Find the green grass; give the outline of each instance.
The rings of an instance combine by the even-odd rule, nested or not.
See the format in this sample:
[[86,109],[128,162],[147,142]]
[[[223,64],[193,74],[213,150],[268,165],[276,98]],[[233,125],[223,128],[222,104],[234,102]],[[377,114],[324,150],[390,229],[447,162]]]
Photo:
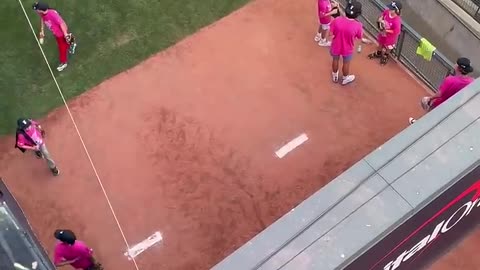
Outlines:
[[[69,67],[62,73],[55,72],[67,99],[78,95],[106,79],[131,67],[155,53],[170,46],[186,36],[226,15],[245,4],[248,0],[84,0],[74,1],[52,0],[47,2],[59,11],[77,38],[78,47],[77,52],[69,61]],[[14,132],[16,120],[20,115],[36,118],[43,116],[54,108],[62,104],[61,100],[17,0],[4,0],[0,18],[1,31],[0,70],[0,135]],[[53,68],[57,67],[57,51],[54,37],[46,30],[47,35],[43,47]],[[39,28],[39,18],[31,8],[32,1],[22,0],[36,32]]]

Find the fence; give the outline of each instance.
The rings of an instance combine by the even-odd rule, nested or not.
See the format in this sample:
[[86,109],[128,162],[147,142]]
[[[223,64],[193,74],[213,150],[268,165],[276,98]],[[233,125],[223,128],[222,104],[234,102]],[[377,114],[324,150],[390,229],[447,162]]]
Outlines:
[[[422,37],[411,27],[407,24],[403,23],[401,33],[394,53],[397,60],[404,65],[430,88],[435,92],[436,92],[443,79],[448,75],[452,73],[454,65],[442,54],[438,50],[434,53],[431,61],[427,61],[415,53]],[[377,20],[381,13],[386,7],[380,0],[356,0],[362,3],[362,15],[359,19],[363,24],[366,31],[375,36],[379,33],[376,24]],[[339,2],[345,7],[347,0],[340,0]]]
[[453,2],[454,2],[471,16],[478,22],[480,22],[480,0],[453,0]]

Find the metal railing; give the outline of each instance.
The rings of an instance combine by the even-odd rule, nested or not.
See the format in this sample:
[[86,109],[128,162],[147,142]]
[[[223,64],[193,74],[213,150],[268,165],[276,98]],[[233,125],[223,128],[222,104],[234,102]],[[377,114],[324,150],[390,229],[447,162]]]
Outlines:
[[455,3],[471,16],[478,22],[480,22],[480,0],[453,0],[454,4]]
[[[454,66],[443,54],[436,50],[433,55],[431,61],[424,60],[421,56],[417,55],[416,51],[422,37],[411,27],[407,24],[403,23],[401,33],[394,52],[393,53],[395,58],[405,66],[430,88],[435,92],[437,92],[440,85],[444,78],[452,73]],[[379,32],[376,22],[381,13],[387,7],[379,0],[355,0],[362,3],[362,16],[358,19],[364,24],[364,29],[372,35],[376,37]],[[340,0],[339,3],[345,7],[347,0]]]

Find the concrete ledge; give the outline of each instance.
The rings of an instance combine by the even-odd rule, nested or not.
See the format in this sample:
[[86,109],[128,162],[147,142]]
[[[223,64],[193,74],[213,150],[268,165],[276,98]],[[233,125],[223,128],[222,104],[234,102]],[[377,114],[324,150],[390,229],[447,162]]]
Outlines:
[[479,39],[480,39],[480,23],[476,21],[473,17],[451,0],[436,0],[441,4],[450,12],[463,24]]

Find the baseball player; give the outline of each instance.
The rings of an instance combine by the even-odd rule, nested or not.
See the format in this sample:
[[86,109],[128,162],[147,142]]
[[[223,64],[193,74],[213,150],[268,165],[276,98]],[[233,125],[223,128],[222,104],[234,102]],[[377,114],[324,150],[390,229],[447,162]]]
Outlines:
[[[331,42],[327,40],[327,37],[330,26],[332,20],[332,16],[338,12],[338,5],[339,4],[332,0],[318,0],[317,4],[318,10],[319,24],[319,28],[317,33],[314,39],[318,44],[319,46],[326,47],[330,46]],[[332,9],[336,4],[337,9]]]
[[40,17],[41,22],[41,26],[39,36],[39,40],[42,45],[45,36],[44,31],[44,25],[46,25],[55,37],[57,43],[59,55],[59,65],[57,68],[58,71],[63,71],[67,67],[68,57],[68,53],[73,54],[75,53],[76,45],[74,36],[68,32],[68,26],[58,12],[54,9],[50,8],[48,4],[41,2],[35,2],[32,7],[37,13]]
[[393,1],[387,5],[387,10],[385,10],[377,20],[377,25],[380,31],[377,37],[378,45],[377,51],[370,54],[367,56],[371,59],[380,59],[380,64],[383,65],[387,64],[391,51],[394,49],[401,31],[402,20],[400,16],[402,8],[402,3],[398,1]]
[[54,176],[58,176],[60,172],[57,167],[55,162],[51,157],[45,144],[45,132],[42,128],[39,123],[30,119],[25,118],[21,118],[17,120],[16,141],[15,148],[18,148],[21,152],[25,152],[27,150],[31,150],[35,153],[38,158],[42,158],[46,160],[48,166]]
[[[421,100],[421,105],[423,109],[427,112],[432,110],[460,91],[474,81],[474,78],[470,77],[468,74],[472,73],[474,70],[469,59],[464,57],[462,57],[457,59],[455,70],[455,74],[447,76],[443,81],[439,88],[439,91],[435,95],[428,97],[423,97]],[[417,120],[411,116],[409,119],[409,123],[412,124]]]
[[70,265],[76,269],[81,270],[103,270],[102,264],[97,263],[93,256],[93,249],[89,248],[83,241],[77,240],[75,234],[70,230],[57,230],[54,232],[54,236],[58,241],[54,250],[54,263],[56,267],[62,267],[60,266]]
[[361,15],[362,9],[362,3],[355,1],[350,1],[345,10],[346,17],[342,16],[334,19],[330,26],[330,32],[333,37],[330,52],[333,59],[332,62],[332,79],[335,83],[339,82],[339,66],[340,56],[343,60],[342,73],[343,77],[341,83],[343,85],[349,84],[355,80],[355,75],[350,74],[350,65],[352,58],[356,40],[360,39],[365,43],[369,43],[371,42],[363,37],[363,27],[362,23],[356,20]]

